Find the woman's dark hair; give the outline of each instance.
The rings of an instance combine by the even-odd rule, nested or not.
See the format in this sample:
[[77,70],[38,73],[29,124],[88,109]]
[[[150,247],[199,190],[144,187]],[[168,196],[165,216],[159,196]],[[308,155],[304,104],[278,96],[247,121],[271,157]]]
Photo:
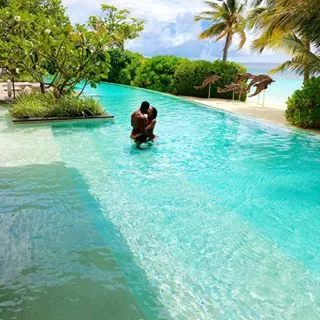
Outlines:
[[155,119],[157,118],[157,113],[158,113],[156,108],[154,107],[152,107],[152,118]]

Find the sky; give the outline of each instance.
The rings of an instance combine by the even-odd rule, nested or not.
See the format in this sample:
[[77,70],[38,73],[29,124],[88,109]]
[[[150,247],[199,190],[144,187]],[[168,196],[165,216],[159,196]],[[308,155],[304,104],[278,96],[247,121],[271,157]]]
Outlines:
[[[122,8],[130,9],[134,17],[145,19],[145,28],[140,37],[126,43],[126,48],[132,51],[141,53],[147,57],[158,55],[174,55],[194,59],[214,60],[222,57],[223,41],[216,42],[212,39],[208,40],[199,40],[198,35],[205,27],[204,23],[199,22],[195,23],[192,18],[207,7],[201,0],[108,0],[103,2]],[[237,38],[235,38],[229,52],[229,60],[241,62],[281,62],[287,59],[280,52],[265,51],[262,55],[254,54],[250,51],[250,43],[254,38],[254,34],[249,34],[247,42],[241,51],[237,51]],[[77,22],[84,23],[89,15],[101,15],[100,8],[102,0],[62,0],[72,21]]]

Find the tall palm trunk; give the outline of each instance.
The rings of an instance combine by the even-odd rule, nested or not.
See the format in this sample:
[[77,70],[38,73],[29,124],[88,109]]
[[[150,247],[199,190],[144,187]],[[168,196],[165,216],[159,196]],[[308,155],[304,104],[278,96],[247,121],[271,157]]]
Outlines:
[[227,61],[228,53],[232,40],[232,34],[229,32],[227,35],[225,44],[223,52],[223,61],[225,62]]
[[[305,62],[304,69],[304,83],[310,79],[310,67],[308,59],[308,57],[307,57]],[[310,52],[311,50],[311,43],[310,38],[309,36],[305,36],[303,39],[304,44],[307,51]]]

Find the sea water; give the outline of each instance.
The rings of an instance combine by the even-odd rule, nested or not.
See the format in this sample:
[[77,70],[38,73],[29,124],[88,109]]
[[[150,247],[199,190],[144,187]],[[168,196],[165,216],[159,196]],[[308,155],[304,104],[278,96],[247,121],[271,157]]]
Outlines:
[[[248,101],[256,103],[263,104],[263,98],[266,105],[282,109],[286,109],[286,104],[288,97],[292,95],[294,91],[301,88],[303,84],[303,78],[295,73],[290,71],[286,71],[279,73],[273,75],[269,74],[270,70],[274,68],[280,64],[270,63],[242,63],[248,68],[248,72],[252,73],[256,75],[264,74],[268,74],[276,81],[272,83],[265,92],[257,96],[248,99]],[[252,89],[251,93],[254,93],[254,89]]]

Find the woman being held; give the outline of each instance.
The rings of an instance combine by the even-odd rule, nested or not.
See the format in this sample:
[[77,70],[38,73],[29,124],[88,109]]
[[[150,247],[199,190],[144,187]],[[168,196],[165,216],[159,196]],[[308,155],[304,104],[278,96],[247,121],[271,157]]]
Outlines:
[[138,141],[139,145],[144,142],[152,141],[153,142],[156,137],[153,132],[155,125],[156,125],[157,109],[153,107],[151,107],[148,109],[147,124],[145,128],[145,132],[135,133],[137,134],[131,134],[131,138],[135,140],[136,141]]
[[146,128],[146,132],[148,137],[148,141],[152,141],[153,142],[156,137],[153,132],[154,129],[156,124],[157,113],[157,109],[154,107],[150,107],[148,111],[148,123]]

